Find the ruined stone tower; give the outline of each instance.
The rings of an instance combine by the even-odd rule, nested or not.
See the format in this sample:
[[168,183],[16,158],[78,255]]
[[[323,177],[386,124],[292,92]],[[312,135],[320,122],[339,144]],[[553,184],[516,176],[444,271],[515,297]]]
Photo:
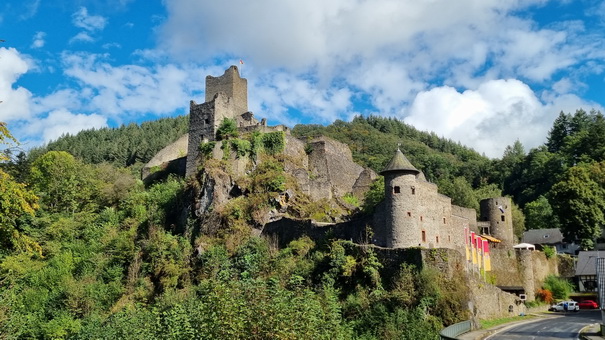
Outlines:
[[232,98],[235,112],[233,117],[237,114],[242,114],[248,111],[247,96],[247,79],[240,77],[237,66],[231,66],[222,76],[216,77],[208,75],[206,78],[206,84],[205,101],[209,102],[220,92],[224,93],[228,98]]
[[494,198],[483,199],[480,203],[480,220],[489,222],[489,233],[496,238],[502,241],[502,246],[511,247],[514,245],[514,235],[512,223],[512,206],[511,199],[507,197],[498,197]]
[[215,140],[217,129],[225,118],[234,119],[241,126],[258,123],[253,119],[252,114],[248,114],[247,99],[247,80],[244,78],[240,78],[238,70],[236,66],[231,66],[221,77],[206,76],[206,86],[205,103],[198,104],[194,101],[190,101],[190,122],[188,146],[188,153],[186,169],[186,176],[194,174],[197,168],[197,164],[200,143]]
[[418,246],[418,230],[416,220],[418,202],[416,192],[416,187],[417,177],[420,173],[403,154],[398,148],[395,155],[387,166],[381,173],[384,177],[385,181],[385,217],[384,234],[381,238],[385,240],[385,247],[398,248]]

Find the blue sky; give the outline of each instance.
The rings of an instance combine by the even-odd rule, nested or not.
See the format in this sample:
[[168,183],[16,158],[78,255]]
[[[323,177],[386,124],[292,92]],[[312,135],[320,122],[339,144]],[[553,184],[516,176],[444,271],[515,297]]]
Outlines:
[[594,1],[498,0],[315,0],[301,1],[267,0],[252,1],[148,0],[7,0],[0,4],[0,61],[0,119],[27,148],[45,143],[65,133],[187,114],[190,100],[203,102],[205,75],[220,76],[227,67],[244,59],[240,69],[249,84],[249,106],[255,116],[291,126],[300,123],[328,124],[337,119],[348,120],[358,114],[396,117],[412,125],[465,144],[491,157],[500,157],[505,147],[520,139],[527,149],[542,144],[559,111],[572,112],[579,108],[603,111],[605,51],[604,44],[605,3]]

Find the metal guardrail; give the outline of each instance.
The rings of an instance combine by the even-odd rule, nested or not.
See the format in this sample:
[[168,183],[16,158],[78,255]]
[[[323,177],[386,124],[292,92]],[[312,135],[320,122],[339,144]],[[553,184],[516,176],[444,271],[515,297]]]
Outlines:
[[472,327],[471,320],[460,322],[449,326],[440,331],[440,338],[443,340],[456,340],[458,336],[464,333],[471,331]]

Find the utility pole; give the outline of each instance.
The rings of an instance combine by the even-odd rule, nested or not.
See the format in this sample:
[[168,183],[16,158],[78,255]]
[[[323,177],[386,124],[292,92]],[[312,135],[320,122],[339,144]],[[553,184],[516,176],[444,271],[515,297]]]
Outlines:
[[598,300],[601,316],[601,328],[600,333],[603,334],[603,328],[605,324],[605,312],[604,308],[605,300],[605,258],[602,258],[597,255],[596,260],[596,266],[597,286]]

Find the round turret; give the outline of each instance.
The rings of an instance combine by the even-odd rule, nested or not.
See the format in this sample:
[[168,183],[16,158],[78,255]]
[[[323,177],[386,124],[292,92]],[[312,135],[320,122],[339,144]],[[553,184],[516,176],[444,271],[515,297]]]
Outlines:
[[514,235],[512,223],[512,206],[511,199],[507,197],[498,197],[494,198],[483,199],[480,203],[481,221],[488,221],[490,224],[490,228],[489,233],[494,237],[502,241],[503,246],[512,247],[514,244]]
[[381,172],[385,180],[385,222],[383,239],[386,247],[397,248],[418,246],[419,233],[417,216],[418,208],[418,200],[416,194],[416,188],[417,176],[421,173],[409,161],[399,149],[398,149],[386,168]]

